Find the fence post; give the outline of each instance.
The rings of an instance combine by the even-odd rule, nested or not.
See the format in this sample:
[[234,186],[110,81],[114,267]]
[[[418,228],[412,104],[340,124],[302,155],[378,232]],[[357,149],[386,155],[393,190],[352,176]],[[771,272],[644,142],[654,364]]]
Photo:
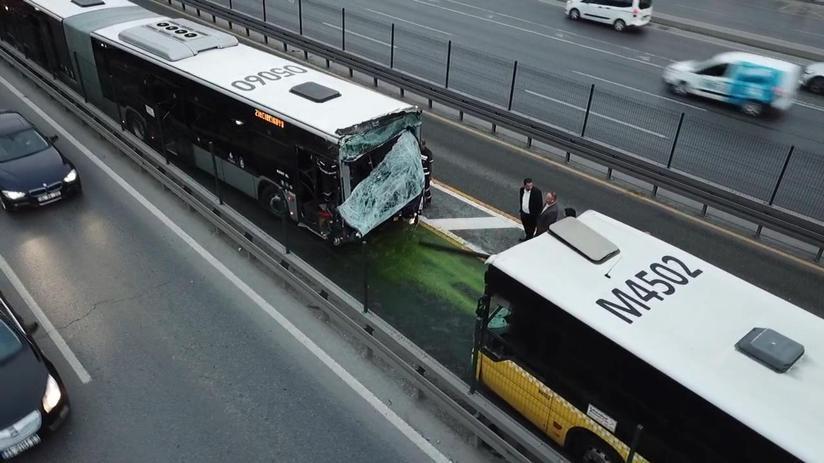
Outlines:
[[[794,152],[794,145],[791,145],[784,162],[782,169],[778,178],[775,185],[769,200],[768,205],[772,206],[778,191],[781,183],[785,174],[791,158]],[[756,231],[755,237],[759,237],[763,229],[763,225],[759,225]]]
[[[672,164],[673,159],[682,126],[685,116],[683,111],[680,116],[679,121],[674,139],[671,148],[667,163],[667,169],[670,169]],[[655,196],[657,195],[658,185],[654,185],[652,195]]]
[[513,69],[511,85],[508,103],[508,111],[509,109],[511,112],[513,100],[514,95],[515,85],[517,74],[518,62],[516,59],[514,62]]
[[452,42],[450,39],[448,42],[447,56],[446,67],[445,84],[445,88],[449,88],[449,80],[451,61],[451,56]]
[[346,50],[345,45],[345,8],[341,8],[341,38],[342,50],[344,51]]
[[214,179],[215,179],[215,189],[219,200],[219,204],[223,206],[222,192],[220,186],[220,182],[218,176],[217,163],[214,149],[214,145],[211,140],[209,143],[209,149],[212,159]]
[[390,47],[390,68],[394,68],[394,64],[395,32],[395,24],[393,23],[391,24]]
[[367,242],[362,240],[363,278],[363,289],[364,293],[363,312],[368,314],[368,296],[369,292],[368,289],[369,287],[368,282],[368,268],[369,266],[367,248]]
[[[233,10],[233,5],[232,0],[229,0],[229,8],[232,12]],[[230,31],[233,30],[233,26],[231,21],[228,21],[227,20]],[[185,12],[185,8],[184,6],[184,10]]]
[[594,92],[595,85],[591,83],[591,86],[587,106],[585,116],[581,133],[581,137],[585,137],[585,131],[587,124]]
[[302,12],[302,0],[298,0],[299,18],[299,33],[302,37],[303,33],[303,29]]
[[640,436],[644,428],[642,424],[638,424],[632,439],[629,451],[627,458],[626,463],[632,463],[633,461]]
[[88,103],[87,95],[83,79],[82,72],[77,54],[77,52],[73,52],[74,59],[77,69],[78,79],[80,83],[84,99],[84,102]]
[[266,4],[266,0],[261,0],[262,2],[262,8],[263,22],[266,23],[267,21],[267,15]]

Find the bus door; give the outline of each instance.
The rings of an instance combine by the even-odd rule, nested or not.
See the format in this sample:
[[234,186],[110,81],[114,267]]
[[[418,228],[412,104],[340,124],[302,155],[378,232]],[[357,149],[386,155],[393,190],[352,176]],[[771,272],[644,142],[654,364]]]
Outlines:
[[321,201],[319,187],[317,162],[316,155],[309,151],[301,147],[297,147],[297,175],[296,194],[299,213],[302,222],[314,229],[318,229],[320,206]]

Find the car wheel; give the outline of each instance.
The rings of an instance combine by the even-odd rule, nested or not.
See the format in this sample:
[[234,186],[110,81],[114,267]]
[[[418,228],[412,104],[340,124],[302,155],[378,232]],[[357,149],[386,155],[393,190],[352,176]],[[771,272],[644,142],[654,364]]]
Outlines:
[[626,28],[626,24],[623,20],[619,19],[614,22],[613,27],[616,31],[621,32],[625,30]]
[[686,82],[680,81],[670,85],[670,90],[675,94],[681,96],[685,96],[689,93]]
[[4,211],[9,212],[9,213],[14,211],[15,210],[14,206],[11,206],[7,205],[5,201],[1,199],[0,200],[0,206]]
[[762,114],[764,109],[764,105],[762,103],[751,101],[743,104],[741,108],[742,112],[748,116],[757,117]]
[[568,15],[569,19],[573,20],[577,20],[580,19],[580,14],[579,10],[573,8],[573,9],[569,11]]
[[824,77],[814,77],[808,84],[808,88],[812,93],[820,94],[824,93]]
[[259,200],[264,207],[277,218],[283,218],[288,215],[288,207],[286,203],[286,199],[281,188],[271,184],[268,184],[262,188]]

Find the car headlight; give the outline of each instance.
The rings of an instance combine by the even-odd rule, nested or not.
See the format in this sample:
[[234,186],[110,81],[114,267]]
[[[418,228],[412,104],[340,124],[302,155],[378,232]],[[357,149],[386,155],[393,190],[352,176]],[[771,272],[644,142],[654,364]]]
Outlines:
[[64,178],[63,181],[67,183],[74,182],[77,178],[78,177],[76,169],[72,169]]
[[14,200],[20,199],[27,195],[23,192],[13,191],[2,190],[2,195],[9,199]]
[[48,413],[56,407],[60,400],[62,395],[60,388],[56,380],[50,375],[48,377],[46,390],[42,400],[42,405],[45,412]]

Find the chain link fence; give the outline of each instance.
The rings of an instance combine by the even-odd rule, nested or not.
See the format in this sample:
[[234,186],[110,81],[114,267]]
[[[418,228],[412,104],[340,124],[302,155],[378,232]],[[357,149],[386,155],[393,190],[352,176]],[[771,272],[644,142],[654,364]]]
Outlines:
[[688,115],[609,91],[598,86],[493,55],[486,51],[413,30],[405,24],[380,20],[362,13],[310,0],[213,0],[218,4],[266,21],[415,76],[466,94],[566,131],[788,210],[824,222],[824,149],[806,147],[798,149],[722,125],[724,121],[703,119],[693,114]]

